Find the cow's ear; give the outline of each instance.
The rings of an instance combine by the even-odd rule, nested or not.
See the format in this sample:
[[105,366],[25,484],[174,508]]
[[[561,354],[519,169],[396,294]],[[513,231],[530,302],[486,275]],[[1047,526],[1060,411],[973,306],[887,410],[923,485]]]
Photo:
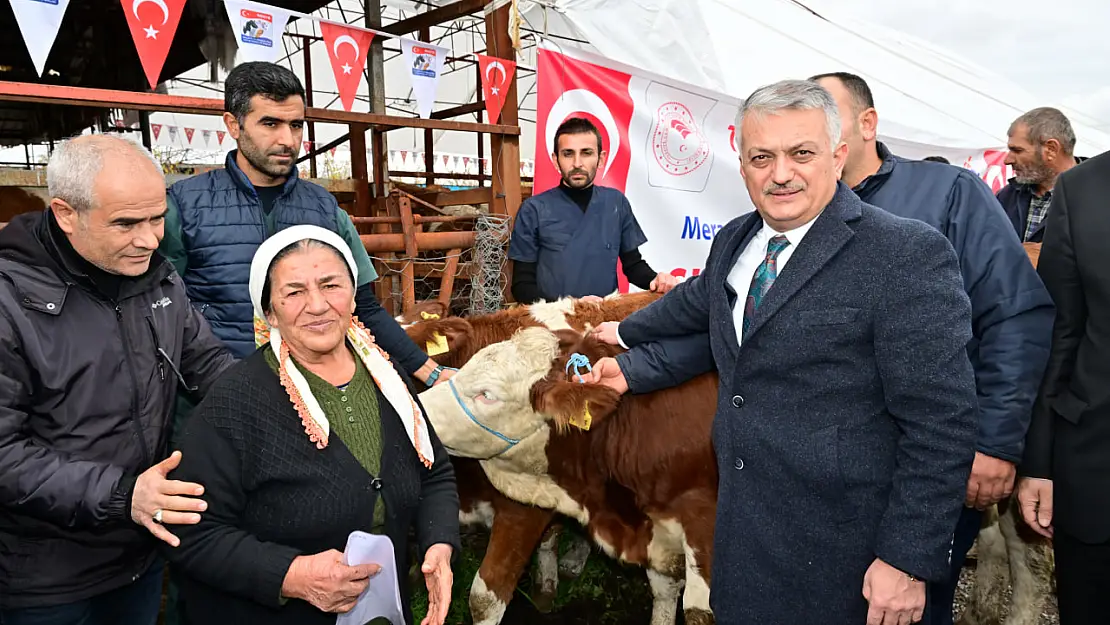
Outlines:
[[544,379],[535,384],[532,390],[532,406],[536,412],[550,416],[559,431],[575,428],[583,430],[588,430],[600,421],[615,412],[621,396],[615,391],[602,385],[560,381],[555,382]]
[[425,321],[406,327],[406,334],[431,357],[444,353],[457,351],[464,347],[469,339],[472,329],[471,324],[463,318],[450,317],[442,319]]

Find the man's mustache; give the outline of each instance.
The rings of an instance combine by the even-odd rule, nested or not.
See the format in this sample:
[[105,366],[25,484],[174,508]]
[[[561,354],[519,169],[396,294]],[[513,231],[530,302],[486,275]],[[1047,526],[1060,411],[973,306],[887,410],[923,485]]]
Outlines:
[[763,189],[764,195],[772,195],[777,193],[782,194],[794,192],[804,191],[806,187],[804,184],[794,183],[781,184],[773,183]]

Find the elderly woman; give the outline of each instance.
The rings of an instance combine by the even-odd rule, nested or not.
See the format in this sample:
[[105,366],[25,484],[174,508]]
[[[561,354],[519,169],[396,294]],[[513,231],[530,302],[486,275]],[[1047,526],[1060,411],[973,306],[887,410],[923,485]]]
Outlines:
[[182,544],[166,553],[183,574],[182,588],[189,624],[335,624],[336,614],[349,611],[368,584],[383,583],[376,565],[346,566],[341,552],[353,530],[385,535],[393,542],[406,622],[412,622],[407,588],[410,527],[414,529],[431,602],[423,625],[441,625],[450,602],[452,554],[459,548],[458,501],[452,469],[441,443],[429,426],[409,381],[353,316],[356,267],[349,248],[337,234],[314,226],[296,226],[279,232],[259,247],[251,266],[250,290],[260,331],[269,338],[259,350],[227,371],[189,419],[182,442],[183,461],[170,478],[202,484],[207,508],[197,525],[175,527]]

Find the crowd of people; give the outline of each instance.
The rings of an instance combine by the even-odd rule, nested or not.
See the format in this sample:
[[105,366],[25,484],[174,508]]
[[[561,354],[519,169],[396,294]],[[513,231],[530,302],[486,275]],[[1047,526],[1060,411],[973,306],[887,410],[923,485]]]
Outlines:
[[[1054,542],[1062,624],[1101,623],[1100,593],[1110,590],[1110,428],[1110,277],[1102,242],[1110,231],[1110,214],[1099,205],[1110,191],[1110,155],[1079,162],[1068,118],[1053,108],[1037,108],[1012,121],[1007,159],[1016,176],[997,196],[973,172],[942,162],[899,158],[879,141],[876,103],[864,79],[841,71],[762,87],[743,101],[736,123],[741,175],[756,210],[717,231],[703,273],[684,282],[652,268],[638,250],[647,240],[625,195],[594,182],[607,157],[597,128],[581,117],[562,122],[550,147],[562,183],[522,204],[510,240],[513,297],[523,304],[569,296],[594,301],[617,290],[617,264],[631,283],[665,296],[625,321],[597,326],[595,336],[628,351],[594,364],[590,381],[630,393],[645,393],[715,369],[721,380],[714,436],[720,479],[710,604],[719,623],[951,623],[956,580],[987,509],[1017,494],[1027,524]],[[244,63],[226,79],[224,123],[237,144],[222,168],[166,187],[159,165],[143,147],[120,138],[90,134],[58,144],[47,166],[50,207],[15,219],[0,232],[0,625],[153,625],[163,610],[164,571],[170,571],[167,623],[329,623],[354,606],[381,566],[345,564],[341,550],[354,530],[384,535],[394,544],[398,572],[415,550],[430,600],[422,625],[445,622],[459,545],[458,500],[452,467],[419,402],[418,392],[452,376],[416,345],[373,296],[376,274],[350,218],[324,189],[296,175],[305,113],[305,91],[293,72],[272,63]],[[760,501],[802,502],[791,512],[767,516]],[[1027,258],[1023,242],[1042,244],[1038,269]],[[797,549],[796,535],[820,541],[821,553]],[[405,621],[412,621],[407,578],[401,576]]]

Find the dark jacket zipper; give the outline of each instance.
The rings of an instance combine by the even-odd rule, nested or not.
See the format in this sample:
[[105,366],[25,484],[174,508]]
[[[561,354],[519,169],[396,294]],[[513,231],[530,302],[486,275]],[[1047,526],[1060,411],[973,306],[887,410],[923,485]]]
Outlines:
[[[150,455],[145,439],[145,433],[140,419],[139,408],[139,388],[138,379],[134,369],[133,359],[125,357],[128,372],[132,383],[131,416],[133,426],[137,435],[142,456],[144,469],[152,466]],[[122,313],[122,307],[116,302],[115,310],[125,352],[126,355],[132,352],[130,341],[127,334]]]

